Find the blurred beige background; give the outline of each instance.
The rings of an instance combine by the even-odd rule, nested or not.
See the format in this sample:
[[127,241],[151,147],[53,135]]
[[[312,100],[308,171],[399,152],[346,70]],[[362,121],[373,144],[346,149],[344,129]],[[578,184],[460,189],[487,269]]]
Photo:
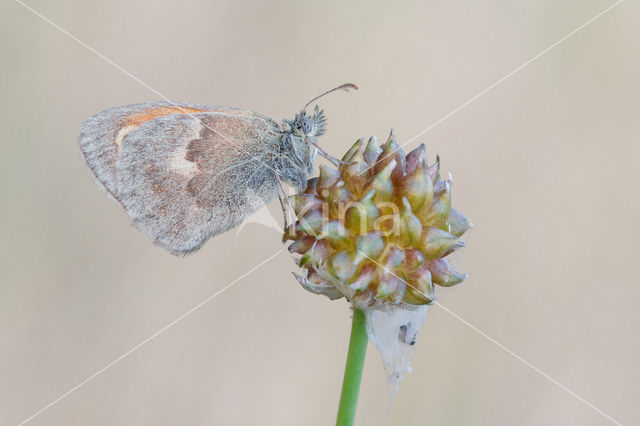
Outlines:
[[[443,305],[621,423],[640,424],[640,336],[639,197],[640,4],[626,0],[412,142],[409,149],[424,141],[432,159],[439,152],[445,170],[454,172],[454,204],[476,224],[457,263],[471,278],[439,299]],[[168,255],[131,227],[117,204],[105,197],[81,162],[76,140],[81,119],[109,106],[156,100],[160,97],[13,0],[0,3],[1,142],[0,150],[0,425],[16,425],[26,419],[282,248],[279,234],[257,223],[213,239],[198,254],[182,259]],[[359,136],[385,136],[393,125],[401,141],[409,140],[613,4],[613,0],[532,1],[292,2],[113,0],[99,2],[24,0],[33,8],[170,99],[253,109],[279,118],[290,117],[311,97],[337,83],[353,81],[361,85],[358,93],[336,94],[321,100],[329,119],[329,131],[321,143],[337,156]],[[290,275],[295,266],[284,252],[33,419],[29,425],[328,425],[334,423],[345,360],[350,319],[347,303],[305,293]],[[432,308],[413,357],[413,372],[406,377],[390,408],[386,425],[608,425],[612,422],[439,307]],[[370,344],[356,424],[382,425],[388,394],[379,354]]]

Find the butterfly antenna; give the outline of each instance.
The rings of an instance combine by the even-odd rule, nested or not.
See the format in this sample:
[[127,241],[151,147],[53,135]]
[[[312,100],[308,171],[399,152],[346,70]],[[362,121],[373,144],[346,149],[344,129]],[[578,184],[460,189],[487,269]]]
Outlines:
[[326,91],[310,100],[311,101],[307,102],[303,108],[303,111],[306,110],[307,106],[315,101],[320,98],[328,94],[338,90],[346,90],[353,89],[358,90],[358,86],[352,83],[345,83]]

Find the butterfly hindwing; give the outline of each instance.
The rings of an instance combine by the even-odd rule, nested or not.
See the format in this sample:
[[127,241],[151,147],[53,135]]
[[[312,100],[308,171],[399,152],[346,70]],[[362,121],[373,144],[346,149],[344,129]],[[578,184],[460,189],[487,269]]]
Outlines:
[[114,108],[95,115],[86,120],[81,131],[80,144],[87,163],[106,190],[121,203],[136,226],[157,244],[176,254],[184,254],[197,249],[210,237],[232,228],[273,198],[277,190],[276,174],[269,162],[278,133],[277,123],[268,117],[252,112],[233,109],[186,104],[154,103]]

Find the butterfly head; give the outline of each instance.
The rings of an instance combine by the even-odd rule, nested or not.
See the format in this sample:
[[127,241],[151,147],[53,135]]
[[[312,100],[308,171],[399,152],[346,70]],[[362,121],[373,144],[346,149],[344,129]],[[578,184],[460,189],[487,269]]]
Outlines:
[[326,121],[323,112],[316,108],[313,113],[309,113],[303,110],[297,114],[293,120],[285,119],[281,128],[280,145],[280,154],[277,158],[276,163],[276,169],[280,178],[286,182],[294,186],[300,191],[305,188],[309,173],[312,171],[315,157],[315,150],[312,146],[325,131]]
[[308,113],[304,110],[298,113],[293,121],[291,127],[294,134],[299,137],[309,138],[315,140],[325,132],[326,126],[326,119],[323,111],[316,106],[313,113]]
[[316,144],[319,137],[325,133],[326,127],[326,119],[323,111],[316,106],[312,112],[307,112],[307,107],[321,97],[340,89],[357,89],[357,86],[351,83],[346,83],[329,90],[315,97],[305,104],[301,111],[297,114],[293,120],[286,119],[281,122],[279,141],[279,154],[276,159],[275,166],[280,179],[294,186],[301,191],[306,187],[307,179],[313,168],[315,157],[318,151]]

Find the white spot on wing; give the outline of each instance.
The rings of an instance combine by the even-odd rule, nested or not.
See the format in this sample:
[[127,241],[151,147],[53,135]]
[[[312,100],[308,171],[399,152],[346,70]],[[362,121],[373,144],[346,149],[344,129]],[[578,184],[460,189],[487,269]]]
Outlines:
[[170,165],[171,170],[186,177],[188,179],[192,178],[198,171],[196,164],[192,162],[185,159],[186,154],[185,150],[181,149],[174,154],[171,160]]
[[121,145],[123,140],[131,131],[137,127],[136,125],[129,125],[121,128],[117,133],[113,142],[117,145],[118,149],[119,149]]

